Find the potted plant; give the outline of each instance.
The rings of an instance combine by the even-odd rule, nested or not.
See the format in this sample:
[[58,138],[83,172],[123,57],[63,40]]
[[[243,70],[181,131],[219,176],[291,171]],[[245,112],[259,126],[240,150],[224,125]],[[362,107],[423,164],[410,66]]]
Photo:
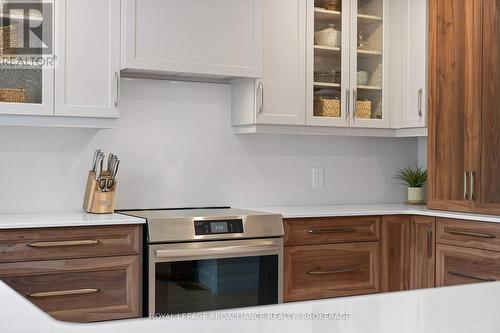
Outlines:
[[423,192],[422,187],[427,181],[427,171],[421,167],[417,167],[416,169],[409,168],[401,169],[396,176],[397,179],[401,180],[404,184],[408,186],[408,203],[413,204],[419,204],[423,203]]

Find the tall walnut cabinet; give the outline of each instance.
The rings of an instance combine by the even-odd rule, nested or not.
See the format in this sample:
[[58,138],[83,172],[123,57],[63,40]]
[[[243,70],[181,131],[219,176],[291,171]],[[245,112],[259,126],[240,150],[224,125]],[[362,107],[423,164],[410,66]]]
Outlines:
[[500,214],[500,96],[500,33],[500,0],[430,0],[429,5],[429,138],[429,180],[428,207],[434,209],[461,211],[491,214]]

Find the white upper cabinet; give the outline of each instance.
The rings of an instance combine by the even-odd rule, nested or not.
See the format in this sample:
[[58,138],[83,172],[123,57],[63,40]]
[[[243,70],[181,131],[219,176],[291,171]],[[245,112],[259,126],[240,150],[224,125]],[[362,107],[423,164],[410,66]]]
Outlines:
[[[54,13],[54,4],[52,0],[45,0],[41,3],[49,5],[42,8],[37,8],[31,16],[27,17],[29,21],[24,21],[23,11],[18,7],[19,1],[1,1],[0,12],[1,18],[10,21],[0,31],[0,115],[53,115],[54,111],[53,95],[54,73],[53,61],[48,60],[54,58],[50,55],[44,55],[41,49],[33,49],[32,51],[18,50],[24,49],[32,40],[24,37],[24,25],[27,23],[34,27],[41,24],[44,36],[52,36],[54,25],[46,20],[52,18]],[[36,46],[36,36],[32,36],[34,40]],[[46,63],[42,59],[47,59]]]
[[403,75],[403,103],[402,128],[422,127],[426,127],[427,103],[427,1],[421,0],[406,0],[402,2],[404,7],[403,20],[404,24],[403,49],[404,54]]
[[61,116],[98,117],[118,117],[120,58],[120,0],[58,0],[56,4],[56,16],[58,20],[56,35],[58,62],[56,69],[56,101],[55,114]]
[[376,128],[390,128],[390,106],[388,100],[389,93],[390,43],[389,32],[390,0],[346,0],[340,1],[308,0],[308,70],[307,125],[321,126]]
[[234,125],[267,124],[292,125],[305,125],[305,104],[306,42],[306,2],[302,0],[265,0],[263,4],[264,8],[263,24],[265,33],[263,37],[263,74],[261,79],[257,80],[242,79],[233,81],[232,102],[232,121]]
[[260,78],[262,73],[262,5],[265,0],[122,0],[122,70],[150,74],[183,75],[197,77],[239,77]]

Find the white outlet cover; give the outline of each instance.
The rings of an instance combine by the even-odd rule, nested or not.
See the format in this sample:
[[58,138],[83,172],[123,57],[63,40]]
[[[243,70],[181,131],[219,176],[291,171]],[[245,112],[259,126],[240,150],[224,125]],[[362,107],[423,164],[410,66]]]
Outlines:
[[320,188],[324,187],[324,169],[322,168],[316,167],[312,169],[312,187],[315,188]]

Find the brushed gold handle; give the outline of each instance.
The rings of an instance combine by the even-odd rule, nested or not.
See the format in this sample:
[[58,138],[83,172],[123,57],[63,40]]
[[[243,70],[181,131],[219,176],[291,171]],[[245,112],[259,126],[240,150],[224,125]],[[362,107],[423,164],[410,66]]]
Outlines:
[[38,248],[57,247],[75,246],[94,245],[99,243],[99,241],[97,240],[76,240],[72,241],[57,241],[45,242],[41,242],[31,243],[27,245],[30,247]]
[[449,234],[465,236],[477,237],[481,238],[485,238],[489,239],[496,238],[496,235],[491,234],[487,233],[470,232],[457,230],[447,230],[447,231]]
[[448,271],[448,274],[460,277],[472,279],[482,281],[488,282],[492,282],[497,281],[495,278],[483,277],[472,275],[465,273],[452,271]]
[[95,288],[85,288],[85,289],[63,290],[59,291],[43,292],[35,293],[27,295],[29,297],[34,298],[53,297],[57,296],[78,295],[95,293],[99,291],[99,289]]
[[353,232],[356,230],[353,228],[329,228],[327,229],[314,229],[307,231],[311,234],[315,234],[334,233]]
[[355,270],[351,268],[347,268],[349,269],[328,270],[322,271],[311,271],[307,272],[308,275],[312,275],[316,276],[321,275],[327,275],[343,273],[347,273],[354,272]]

